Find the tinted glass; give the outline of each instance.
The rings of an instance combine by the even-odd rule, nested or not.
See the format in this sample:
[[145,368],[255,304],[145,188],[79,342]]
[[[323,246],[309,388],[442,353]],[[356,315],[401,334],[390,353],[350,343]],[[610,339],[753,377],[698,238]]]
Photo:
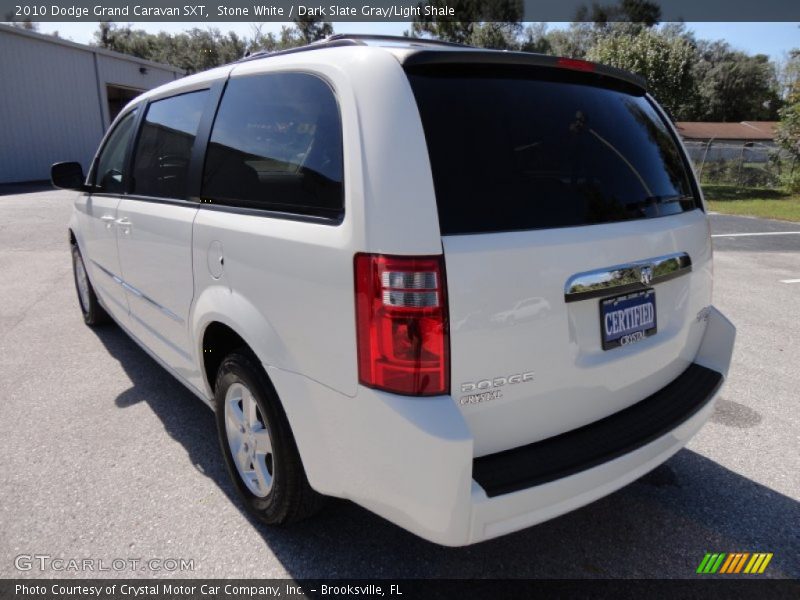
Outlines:
[[126,152],[133,130],[137,108],[123,117],[110,135],[98,158],[94,179],[96,190],[108,193],[123,193],[123,175]]
[[203,200],[215,203],[334,218],[341,216],[343,209],[343,175],[341,123],[337,104],[331,88],[322,80],[309,74],[283,73],[235,78],[228,83],[214,124],[204,171]]
[[149,107],[142,126],[134,157],[132,193],[147,196],[183,199],[187,196],[188,173],[192,148],[207,97],[208,91],[198,91],[154,102]]
[[427,72],[410,75],[425,131],[433,173],[442,234],[476,233],[586,225],[677,214],[695,207],[685,163],[667,127],[646,97],[617,89],[602,88],[569,79],[508,72],[476,76]]

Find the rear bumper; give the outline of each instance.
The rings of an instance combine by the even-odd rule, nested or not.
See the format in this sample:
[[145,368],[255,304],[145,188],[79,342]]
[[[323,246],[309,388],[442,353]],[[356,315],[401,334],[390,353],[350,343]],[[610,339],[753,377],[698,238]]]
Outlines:
[[[604,454],[601,460],[578,462],[550,477],[530,478],[525,486],[494,486],[515,477],[491,480],[492,469],[482,471],[473,459],[473,439],[459,410],[450,397],[407,398],[360,387],[357,396],[350,398],[299,375],[272,368],[267,370],[286,408],[311,485],[321,493],[349,499],[428,540],[445,545],[458,546],[478,542],[528,527],[595,501],[644,475],[681,449],[705,422],[713,410],[714,400],[728,371],[736,328],[712,307],[707,314],[708,325],[694,364],[716,373],[700,396],[685,404],[680,413],[672,412],[661,429],[645,428],[643,436],[615,452]],[[533,453],[526,458],[541,461],[545,455]],[[519,469],[527,469],[524,459],[516,464]],[[591,436],[581,440],[589,444],[598,439]]]
[[524,490],[491,498],[481,489],[473,489],[472,500],[473,505],[470,541],[475,542],[503,535],[550,519],[590,503],[609,494],[634,481],[664,462],[688,443],[706,421],[713,410],[713,401],[708,401],[703,408],[670,432],[654,441],[620,457],[575,474]]
[[475,459],[473,463],[473,478],[490,498],[520,491],[565,478],[633,452],[649,443],[667,435],[705,407],[722,383],[722,374],[693,362],[681,375],[657,392],[626,409],[582,427],[530,444]]

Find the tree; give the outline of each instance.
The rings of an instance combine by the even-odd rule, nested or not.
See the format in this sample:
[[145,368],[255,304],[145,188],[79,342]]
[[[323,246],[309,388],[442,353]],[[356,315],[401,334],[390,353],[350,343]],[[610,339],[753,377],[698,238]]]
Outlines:
[[526,51],[533,51],[574,58],[585,58],[590,49],[601,39],[614,35],[622,35],[633,36],[658,24],[661,14],[659,6],[646,0],[623,0],[617,4],[609,5],[600,5],[593,3],[591,8],[583,6],[576,12],[576,20],[566,29],[559,29],[548,32],[541,30],[541,25],[534,28],[526,28],[519,43],[519,49]]
[[96,43],[101,47],[111,50],[158,62],[171,64],[191,73],[207,69],[240,59],[247,49],[246,41],[238,37],[235,33],[223,34],[217,29],[213,28],[205,30],[197,28],[179,34],[171,35],[163,32],[156,34],[147,33],[143,30],[132,29],[129,25],[121,27],[109,22],[100,24],[95,34]]
[[781,105],[775,71],[767,56],[759,55],[750,56],[742,52],[733,50],[725,41],[703,41],[697,42],[697,56],[692,72],[697,85],[692,112],[697,120],[736,122],[744,120],[774,120]]
[[323,39],[333,34],[333,28],[331,24],[322,20],[321,18],[311,17],[300,17],[294,20],[295,26],[301,39],[307,44]]
[[303,45],[332,33],[333,29],[329,23],[322,23],[316,20],[307,20],[292,27],[284,26],[279,34],[261,34],[261,27],[255,27],[253,38],[243,38],[232,32],[223,35],[217,28],[202,29],[196,28],[177,34],[158,33],[153,34],[126,26],[119,26],[110,22],[101,22],[95,34],[95,43],[100,47],[154,61],[173,65],[192,73],[235,61],[241,58],[249,51],[260,50],[275,51]]
[[15,16],[13,11],[10,11],[5,14],[5,20],[6,24],[22,29],[30,31],[39,31],[39,23],[32,21],[29,17],[19,21],[15,20]]
[[661,10],[658,4],[645,0],[621,0],[618,4],[610,5],[600,5],[593,3],[591,9],[584,6],[577,11],[576,21],[592,21],[597,27],[613,23],[626,22],[636,24],[641,28],[647,28],[652,27],[659,23],[661,16]]
[[427,0],[427,5],[440,8],[448,7],[453,9],[462,21],[456,21],[423,15],[414,18],[411,31],[407,31],[406,35],[413,37],[431,37],[440,40],[476,46],[503,49],[517,49],[517,37],[522,31],[523,0]]
[[[788,153],[791,161],[791,167],[785,179],[785,183],[791,192],[800,192],[800,170],[798,166],[800,162],[800,80],[795,69],[793,74],[794,79],[790,81],[785,106],[779,110],[780,121],[777,129],[776,140],[780,147]],[[790,57],[793,62],[790,66],[791,70],[800,65],[800,49],[791,50]]]
[[273,32],[262,33],[262,24],[254,25],[254,33],[248,44],[248,48],[249,52],[260,51],[272,52],[287,49],[298,46],[302,44],[301,40],[296,28],[292,27],[282,26],[280,33],[276,36]]
[[599,35],[597,30],[588,23],[571,23],[569,28],[550,31],[547,35],[547,41],[550,49],[550,53],[554,55],[581,59],[585,58],[589,50],[595,43]]
[[508,22],[487,22],[483,23],[478,23],[474,25],[471,36],[469,40],[469,44],[475,47],[505,50],[516,50],[519,46],[518,40],[522,27],[520,23]]
[[531,23],[524,29],[521,40],[519,44],[519,49],[523,51],[544,54],[552,54],[552,45],[548,35],[548,30],[547,23],[541,22],[539,23]]
[[270,52],[283,50],[306,45],[333,35],[334,31],[331,24],[318,18],[307,17],[294,19],[294,27],[282,26],[280,33],[276,35],[271,32],[266,34],[262,33],[262,24],[253,25],[253,36],[248,42],[248,51],[265,51]]
[[586,55],[588,59],[637,73],[647,78],[649,91],[675,118],[683,116],[686,99],[691,93],[693,86],[691,72],[694,50],[687,40],[679,36],[665,34],[655,29],[644,29],[635,35],[610,35],[599,38]]
[[800,86],[800,48],[795,48],[786,53],[776,66],[776,76],[778,83],[779,93],[784,100],[795,90]]

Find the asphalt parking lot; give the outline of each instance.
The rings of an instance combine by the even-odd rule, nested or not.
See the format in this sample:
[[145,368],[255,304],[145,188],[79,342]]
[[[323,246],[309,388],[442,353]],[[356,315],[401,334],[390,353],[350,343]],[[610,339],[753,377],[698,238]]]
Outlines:
[[81,576],[75,572],[17,571],[13,560],[21,553],[102,560],[183,558],[195,561],[191,572],[133,571],[94,573],[101,576],[288,577],[294,578],[409,577],[494,578],[692,577],[705,552],[774,552],[774,557],[764,576],[800,578],[800,274],[800,233],[800,224],[713,215],[716,254],[714,302],[738,327],[738,339],[730,378],[712,419],[689,445],[657,470],[607,498],[542,525],[472,547],[453,549],[429,544],[350,503],[333,500],[319,517],[285,530],[271,529],[251,521],[236,498],[218,451],[212,413],[114,326],[93,331],[82,324],[73,287],[66,233],[71,193],[45,190],[23,194],[7,187],[0,197],[0,441],[0,577]]

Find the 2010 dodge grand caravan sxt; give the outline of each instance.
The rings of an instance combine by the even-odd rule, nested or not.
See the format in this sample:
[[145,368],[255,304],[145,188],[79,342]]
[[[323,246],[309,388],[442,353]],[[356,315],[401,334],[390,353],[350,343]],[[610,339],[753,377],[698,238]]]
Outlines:
[[69,229],[78,299],[87,325],[111,317],[172,374],[216,411],[220,445],[231,475],[248,508],[269,524],[287,523],[312,513],[323,495],[347,498],[429,540],[448,545],[469,544],[521,529],[594,501],[645,474],[679,450],[706,421],[729,366],[736,329],[711,305],[712,255],[705,204],[675,129],[635,75],[583,61],[363,36],[337,36],[300,50],[258,56],[164,85],[137,98],[115,119],[85,178],[77,162],[53,165],[54,184],[79,191]]

